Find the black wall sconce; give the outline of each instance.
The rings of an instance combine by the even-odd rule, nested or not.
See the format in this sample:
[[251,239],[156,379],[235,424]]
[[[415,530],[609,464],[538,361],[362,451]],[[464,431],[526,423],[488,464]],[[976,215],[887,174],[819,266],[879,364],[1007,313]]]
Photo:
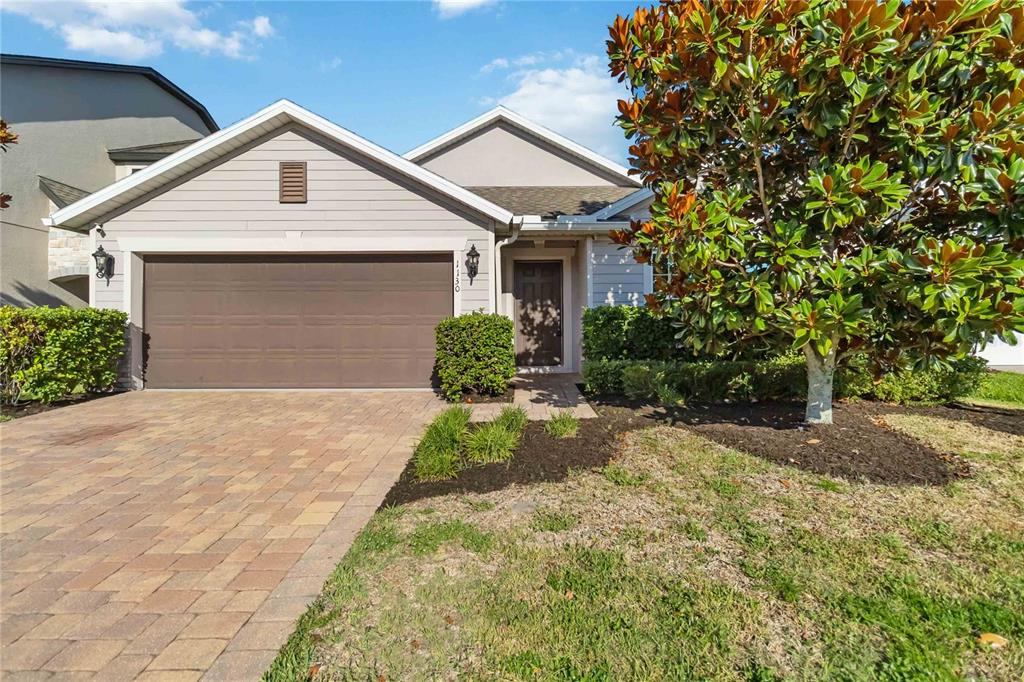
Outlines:
[[106,252],[101,244],[92,255],[96,265],[96,277],[99,279],[106,279],[108,286],[110,280],[114,273],[114,257]]
[[466,265],[468,277],[471,285],[478,272],[480,256],[474,243],[471,247],[467,254]]

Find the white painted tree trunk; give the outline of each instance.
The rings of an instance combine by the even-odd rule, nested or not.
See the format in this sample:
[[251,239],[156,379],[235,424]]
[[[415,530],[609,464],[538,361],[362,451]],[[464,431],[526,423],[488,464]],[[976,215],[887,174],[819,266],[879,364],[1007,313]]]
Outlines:
[[833,424],[832,414],[833,380],[835,368],[835,351],[830,352],[825,358],[821,356],[808,344],[804,349],[807,365],[808,389],[805,416],[805,421],[810,424]]

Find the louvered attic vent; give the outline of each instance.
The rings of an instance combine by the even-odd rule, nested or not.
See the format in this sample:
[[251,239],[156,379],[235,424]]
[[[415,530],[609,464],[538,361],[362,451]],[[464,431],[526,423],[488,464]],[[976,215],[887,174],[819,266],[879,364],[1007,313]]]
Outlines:
[[280,203],[307,203],[307,162],[280,162]]

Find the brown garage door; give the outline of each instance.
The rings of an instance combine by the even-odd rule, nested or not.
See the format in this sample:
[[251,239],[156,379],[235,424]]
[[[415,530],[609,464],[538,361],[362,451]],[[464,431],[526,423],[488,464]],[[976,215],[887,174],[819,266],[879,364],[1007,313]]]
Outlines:
[[145,378],[147,387],[429,387],[434,361],[434,326],[453,311],[451,254],[413,254],[403,255],[289,256],[154,256],[145,258],[144,301]]

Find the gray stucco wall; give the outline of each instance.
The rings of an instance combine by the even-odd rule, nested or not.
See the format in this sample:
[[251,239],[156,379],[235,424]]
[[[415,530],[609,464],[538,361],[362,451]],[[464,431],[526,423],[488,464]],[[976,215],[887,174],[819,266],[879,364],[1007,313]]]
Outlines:
[[48,200],[38,187],[39,174],[92,192],[115,181],[114,168],[107,155],[107,149],[202,137],[210,133],[196,112],[142,75],[36,66],[4,64],[0,73],[0,115],[20,137],[0,159],[0,187],[13,197],[12,205],[0,215],[0,301],[16,305],[57,305],[86,306],[88,299],[87,285],[79,278],[63,284],[49,282],[47,255],[50,231],[40,222],[48,213]]
[[627,186],[625,181],[580,160],[515,127],[502,123],[495,123],[419,161],[420,165],[458,184],[469,187],[478,186]]

